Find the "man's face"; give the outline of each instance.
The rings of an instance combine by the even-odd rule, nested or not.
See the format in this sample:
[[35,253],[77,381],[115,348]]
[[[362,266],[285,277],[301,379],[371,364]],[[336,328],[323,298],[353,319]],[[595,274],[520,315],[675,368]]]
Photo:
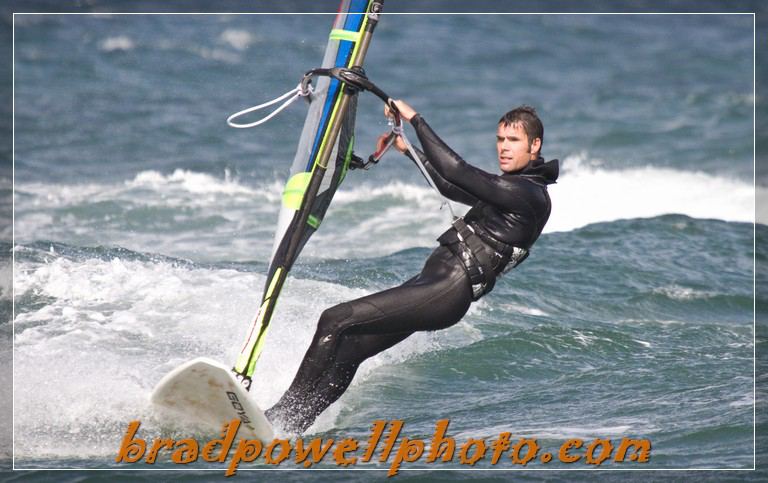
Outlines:
[[540,139],[536,138],[533,144],[529,147],[528,137],[523,128],[522,123],[514,123],[509,125],[499,124],[497,131],[497,151],[500,169],[505,172],[511,172],[519,170],[527,166],[530,161],[536,158],[540,145]]

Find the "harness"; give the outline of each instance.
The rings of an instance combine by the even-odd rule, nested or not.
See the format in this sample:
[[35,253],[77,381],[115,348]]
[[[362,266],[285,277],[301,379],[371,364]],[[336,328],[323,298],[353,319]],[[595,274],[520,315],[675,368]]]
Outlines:
[[469,277],[472,288],[474,302],[490,291],[495,285],[497,276],[505,273],[521,263],[529,254],[527,249],[521,248],[499,241],[477,225],[473,226],[469,225],[461,218],[457,218],[453,223],[451,228],[444,233],[437,239],[442,246],[446,246],[462,263]]

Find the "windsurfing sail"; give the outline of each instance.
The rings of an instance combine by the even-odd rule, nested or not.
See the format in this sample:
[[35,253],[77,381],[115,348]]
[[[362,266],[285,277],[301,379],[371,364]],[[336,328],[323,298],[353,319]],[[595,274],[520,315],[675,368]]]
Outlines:
[[[352,157],[356,103],[356,91],[345,83],[333,77],[320,76],[311,94],[309,111],[304,124],[289,178],[285,186],[267,279],[260,307],[248,330],[245,342],[238,356],[233,369],[247,389],[264,343],[266,332],[274,312],[277,300],[287,276],[303,247],[320,225],[339,185],[344,179]],[[356,68],[362,66],[384,0],[342,0],[330,34],[321,68]]]

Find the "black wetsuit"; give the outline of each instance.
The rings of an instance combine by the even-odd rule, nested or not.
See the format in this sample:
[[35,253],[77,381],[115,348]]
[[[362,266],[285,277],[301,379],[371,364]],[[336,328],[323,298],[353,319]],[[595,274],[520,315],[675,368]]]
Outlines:
[[[267,417],[285,430],[301,433],[311,425],[319,414],[340,397],[349,385],[359,365],[368,358],[400,342],[416,331],[436,330],[446,328],[458,322],[467,311],[473,298],[469,277],[463,263],[445,246],[439,246],[428,258],[421,273],[399,286],[332,307],[323,312],[310,346],[290,387],[277,404],[267,411]],[[558,160],[546,162],[540,157],[518,172],[493,175],[467,164],[440,139],[420,116],[416,115],[411,121],[425,152],[419,154],[441,193],[454,201],[473,205],[463,219],[478,232],[504,243],[528,249],[539,236],[550,214],[551,205],[546,186],[556,181],[558,173]],[[503,263],[493,268],[498,275],[504,268]]]

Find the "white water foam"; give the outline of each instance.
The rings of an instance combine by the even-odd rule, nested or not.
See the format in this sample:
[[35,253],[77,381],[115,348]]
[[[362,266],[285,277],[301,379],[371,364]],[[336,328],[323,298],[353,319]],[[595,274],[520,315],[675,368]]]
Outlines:
[[[268,260],[282,193],[282,183],[277,181],[251,186],[226,174],[223,178],[208,174],[179,169],[169,174],[145,170],[126,182],[68,185],[45,183],[19,183],[16,187],[16,233],[20,240],[48,239],[77,244],[115,244],[137,250],[198,259]],[[558,183],[550,187],[554,210],[544,232],[570,231],[594,223],[671,214],[738,222],[754,221],[755,188],[749,182],[709,174],[652,167],[611,170],[588,163],[582,155],[565,159]],[[326,258],[378,257],[409,248],[436,246],[435,238],[450,224],[450,212],[440,208],[441,200],[428,186],[391,181],[383,185],[347,184],[341,186],[320,228],[304,249],[303,257]],[[141,210],[146,207],[156,210],[174,209],[172,214],[160,213],[160,224],[136,230],[135,221],[122,222],[120,217],[143,216]],[[88,207],[96,203],[115,203],[123,209],[116,214],[107,214],[96,231]],[[195,228],[195,223],[206,217],[219,220],[218,225]],[[768,206],[758,213],[758,221],[768,221]],[[768,188],[760,186],[757,192],[768,194]],[[467,206],[455,205],[460,215]]]
[[0,301],[11,301],[13,294],[13,288],[11,268],[11,263],[9,259],[8,261],[0,262]]
[[[12,426],[11,419],[12,395],[10,390],[0,390],[0,460],[8,461],[12,456]],[[10,331],[10,322],[7,318],[0,322],[0,387],[7,388],[12,387],[12,380],[11,369],[12,361]],[[12,297],[11,263],[9,259],[0,263],[0,301],[7,307]]]
[[[17,312],[15,321],[14,416],[17,458],[70,457],[101,457],[114,454],[117,442],[130,420],[140,419],[144,433],[158,435],[160,428],[148,400],[151,390],[163,375],[184,361],[201,356],[225,362],[235,361],[251,315],[256,312],[259,294],[265,280],[262,275],[231,270],[183,268],[164,263],[153,263],[118,259],[77,261],[56,257],[48,263],[19,262],[15,265]],[[270,407],[289,385],[308,345],[322,309],[368,292],[325,282],[291,279],[283,292],[257,370],[252,393],[259,406]],[[419,334],[365,363],[356,380],[357,384],[378,367],[394,364],[417,354],[478,339],[480,333],[463,323],[436,334]],[[336,414],[347,402],[341,401],[317,423],[316,428],[332,428]]]
[[107,52],[118,51],[127,51],[131,50],[135,47],[135,43],[129,37],[125,36],[116,36],[114,37],[109,37],[103,40],[100,44],[100,50]]
[[731,407],[738,407],[753,406],[755,401],[752,393],[748,393],[743,395],[737,400],[730,402],[729,405]]
[[169,174],[144,170],[128,181],[111,183],[57,184],[35,182],[15,184],[15,234],[18,241],[53,240],[80,246],[116,245],[140,251],[205,260],[266,260],[283,187],[278,183],[266,184],[259,188],[251,188],[225,173],[223,179],[212,175],[184,170],[176,170]]
[[712,298],[718,294],[715,292],[698,290],[677,285],[670,285],[666,286],[660,287],[654,289],[653,292],[667,297],[674,300],[685,301],[699,299],[703,299]]
[[549,314],[537,308],[524,305],[520,304],[508,303],[499,304],[499,308],[509,313],[519,313],[521,314],[539,317],[545,316],[549,316]]
[[227,29],[219,36],[220,40],[235,49],[241,51],[246,50],[255,40],[254,36],[246,30],[234,29]]
[[241,61],[241,57],[226,50],[216,48],[194,47],[189,50],[206,60],[211,60],[218,61],[230,64],[236,64]]
[[[232,64],[240,63],[242,59],[238,48],[238,52],[234,52],[228,48],[206,47],[195,44],[191,44],[171,39],[161,39],[156,42],[153,47],[160,50],[169,51],[178,51],[188,53],[199,57],[205,60],[210,60]],[[234,47],[226,39],[220,37],[220,40],[231,47]]]
[[[566,158],[563,162],[561,176],[557,184],[549,188],[554,208],[545,231],[569,231],[592,223],[637,218],[645,218],[668,214],[681,214],[696,218],[716,219],[737,222],[753,222],[755,218],[755,189],[751,182],[703,173],[648,166],[618,170],[611,170],[588,164],[584,155]],[[768,194],[768,187],[757,187],[763,193]],[[764,216],[758,219],[766,220]]]
[[565,425],[554,428],[545,426],[539,427],[522,427],[512,428],[508,425],[491,426],[483,429],[483,434],[472,434],[468,432],[458,432],[452,436],[458,440],[462,440],[471,437],[478,437],[493,438],[502,432],[513,430],[516,437],[527,438],[560,440],[562,441],[574,438],[585,440],[610,437],[616,438],[638,432],[649,433],[658,429],[647,420],[631,418],[618,418],[613,425],[597,426],[573,426]]
[[[281,187],[276,184],[255,189],[243,185],[226,173],[224,179],[203,173],[178,169],[167,175],[153,170],[139,172],[133,179],[122,182],[109,183],[55,184],[35,182],[29,183],[17,183],[15,187],[17,210],[32,207],[39,209],[54,209],[78,204],[86,201],[129,200],[136,198],[135,189],[149,190],[149,193],[142,193],[141,202],[148,205],[185,206],[192,204],[203,206],[213,205],[221,200],[213,197],[202,197],[197,195],[222,195],[238,201],[253,201],[254,197],[263,198],[267,201],[279,200]],[[29,195],[33,198],[28,201],[19,195]]]
[[11,355],[9,339],[3,334],[2,343],[3,347],[0,351],[0,363],[2,366],[0,373],[0,384],[5,388],[0,395],[0,434],[0,460],[7,461],[12,458],[13,453],[12,442],[12,419],[11,415],[12,397],[11,391],[7,389],[12,385],[10,370],[12,362]]
[[[124,184],[129,187],[137,187],[152,188],[161,193],[170,190],[183,191],[194,194],[210,194],[215,193],[231,195],[243,194],[254,195],[265,192],[261,190],[255,190],[245,186],[233,179],[227,170],[223,180],[217,178],[208,174],[189,171],[181,169],[177,169],[168,176],[153,170],[140,172],[131,180]],[[275,186],[269,186],[269,191],[273,191]],[[272,200],[277,199],[273,196]]]

